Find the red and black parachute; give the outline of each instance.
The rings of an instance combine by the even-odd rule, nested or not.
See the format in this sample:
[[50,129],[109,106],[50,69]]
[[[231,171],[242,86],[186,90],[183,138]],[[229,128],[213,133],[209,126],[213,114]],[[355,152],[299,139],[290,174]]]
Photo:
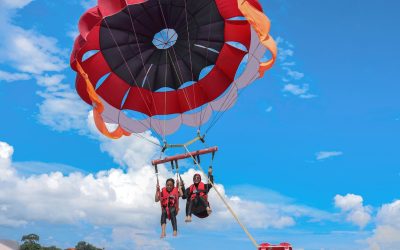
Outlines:
[[[151,129],[164,136],[175,132],[183,124],[198,127],[207,122],[214,113],[227,110],[235,103],[238,91],[251,83],[272,66],[276,56],[276,46],[269,34],[269,19],[263,14],[261,6],[257,0],[198,0],[194,1],[182,0],[99,0],[98,5],[86,11],[79,20],[79,35],[76,39],[71,57],[71,67],[78,72],[76,80],[76,89],[81,98],[94,108],[94,116],[97,126],[102,133],[112,138],[117,138],[125,134],[138,133]],[[121,111],[133,111],[143,114],[143,119],[133,118]],[[241,75],[236,77],[238,69],[247,54],[247,61]],[[104,122],[120,125],[115,131],[109,132]],[[264,63],[260,63],[267,49],[270,51],[270,59]],[[212,69],[205,75],[201,73],[207,67]]]

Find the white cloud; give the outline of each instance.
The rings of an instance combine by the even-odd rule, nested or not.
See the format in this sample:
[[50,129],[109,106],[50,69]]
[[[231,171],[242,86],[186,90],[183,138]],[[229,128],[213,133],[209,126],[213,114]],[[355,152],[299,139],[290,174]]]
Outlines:
[[299,80],[303,78],[304,77],[304,73],[299,72],[294,70],[291,70],[291,69],[287,67],[283,67],[284,71],[285,69],[287,73],[287,77],[288,77],[295,80]]
[[[128,168],[133,169],[141,168],[143,165],[149,164],[150,160],[156,158],[157,146],[138,137],[132,136],[127,137],[125,136],[117,140],[111,140],[99,135],[100,139],[102,142],[100,146],[102,151],[108,153],[114,160],[117,164],[124,166],[128,166]],[[140,134],[144,137],[147,138],[155,143],[159,143],[153,136],[152,138],[150,132]],[[97,129],[94,128],[93,119],[89,119],[91,126],[93,132],[98,133]]]
[[309,88],[308,84],[305,84],[301,87],[297,85],[291,84],[287,84],[286,86],[285,84],[283,91],[285,92],[289,92],[293,94],[294,95],[300,95],[304,94],[308,92]]
[[316,97],[317,96],[309,93],[308,94],[309,89],[309,85],[307,84],[303,84],[302,86],[290,83],[285,85],[282,91],[284,92],[288,92],[296,96],[299,96],[300,98],[307,99]]
[[84,133],[86,126],[86,119],[88,112],[89,107],[83,103],[75,93],[71,91],[66,92],[62,92],[44,93],[39,94],[44,98],[43,102],[39,106],[39,121],[45,125],[47,125],[58,131],[65,131],[74,129]]
[[57,172],[57,171],[62,173],[65,175],[76,172],[86,173],[86,171],[68,165],[56,163],[48,163],[33,161],[30,161],[26,162],[15,162],[14,161],[13,166],[20,176],[27,176],[44,174],[52,172]]
[[265,111],[269,113],[270,112],[274,109],[273,108],[272,106],[269,106]]
[[[22,8],[32,1],[24,1],[4,0],[0,3],[7,8],[0,8],[0,63],[5,63],[11,66],[18,71],[11,74],[0,70],[0,80],[3,79],[7,81],[36,79],[39,86],[45,89],[36,93],[45,99],[39,106],[39,113],[38,117],[40,122],[51,127],[56,130],[63,131],[71,129],[75,129],[82,132],[86,124],[86,119],[89,108],[80,99],[68,84],[60,83],[66,77],[61,74],[54,74],[54,72],[59,72],[67,68],[67,51],[57,47],[57,39],[40,34],[33,30],[26,30],[12,24],[12,18],[15,13],[11,8]],[[50,77],[47,73],[51,73]]]
[[317,96],[309,93],[309,84],[303,84],[297,83],[305,77],[305,74],[295,69],[296,63],[293,59],[294,54],[293,45],[281,37],[279,37],[276,39],[278,47],[278,61],[284,74],[281,79],[285,84],[284,89],[283,87],[283,92],[288,92],[303,99],[311,99]]
[[11,73],[0,70],[0,81],[12,82],[16,81],[27,80],[31,79],[31,76],[29,74],[19,73]]
[[22,8],[24,7],[33,1],[34,0],[1,0],[0,3],[0,8],[1,6],[5,8],[12,9]]
[[[7,178],[0,178],[0,204],[2,204],[2,218],[1,223],[20,225],[25,223],[37,221],[71,224],[83,221],[96,225],[153,230],[159,227],[159,204],[154,203],[154,196],[156,180],[153,167],[149,165],[150,159],[144,161],[143,157],[149,157],[153,155],[154,148],[143,149],[140,154],[129,152],[125,154],[117,154],[116,150],[127,151],[127,147],[139,148],[149,144],[134,137],[127,137],[125,150],[121,145],[109,144],[104,148],[105,152],[114,157],[115,161],[128,165],[127,173],[118,168],[93,174],[71,173],[65,176],[59,172],[55,172],[25,177],[18,175],[13,166],[11,159],[13,151],[12,147],[4,142],[0,144],[2,158],[0,169],[8,171]],[[298,216],[306,216],[306,212],[302,212],[300,207],[293,206],[288,210],[288,206],[281,207],[277,204],[269,204],[257,201],[252,201],[236,196],[227,196],[224,187],[216,183],[217,188],[228,201],[245,224],[253,228],[281,228],[293,226]],[[210,200],[214,212],[212,220],[194,222],[193,226],[200,224],[205,227],[221,229],[236,223],[214,191],[210,191]],[[159,168],[160,174],[160,182],[163,184],[167,178],[173,176],[162,164]],[[190,169],[181,175],[184,181],[189,185],[196,170]],[[144,134],[149,140],[156,140],[148,134]],[[301,211],[294,215],[293,210]],[[181,208],[184,209],[184,202],[182,202]],[[184,211],[179,215],[184,217]],[[148,164],[138,166],[144,162]],[[179,221],[183,221],[182,217]]]
[[385,204],[379,209],[376,219],[376,227],[372,236],[367,239],[367,241],[371,250],[395,250],[400,249],[400,200],[396,200],[391,203]]
[[81,2],[81,6],[85,8],[86,9],[93,7],[97,5],[97,0],[82,0]]
[[16,12],[11,8],[22,8],[29,4],[31,0],[24,1],[10,0],[2,0],[1,5],[6,8],[1,8],[0,13],[1,17],[0,22],[0,63],[5,63],[11,66],[20,72],[11,75],[3,73],[4,76],[10,78],[12,76],[27,79],[29,74],[39,75],[45,72],[54,71],[58,72],[65,69],[69,66],[65,61],[67,60],[68,56],[67,50],[60,49],[57,45],[57,41],[55,38],[43,35],[34,30],[24,29],[18,26],[14,25],[12,19]]
[[391,203],[387,204],[384,204],[380,209],[377,216],[377,220],[379,224],[391,225],[398,226],[400,227],[400,200],[396,200]]
[[334,196],[335,206],[341,209],[346,215],[346,220],[357,225],[361,228],[364,228],[371,219],[371,215],[372,211],[371,207],[367,206],[363,206],[363,199],[360,195],[348,194],[344,196],[339,195]]
[[294,62],[283,62],[285,63],[281,63],[281,66],[285,67],[294,66],[297,64]]
[[[133,137],[128,137],[119,144],[111,144],[102,141],[103,150],[112,156],[116,162],[122,163],[128,166],[127,172],[117,169],[112,169],[94,174],[71,173],[67,175],[55,172],[24,177],[17,173],[11,160],[13,148],[5,142],[0,143],[0,169],[4,177],[5,170],[9,171],[6,178],[0,178],[0,200],[1,208],[0,225],[17,227],[31,223],[45,222],[71,225],[81,222],[112,228],[112,241],[100,243],[111,249],[131,249],[133,243],[137,249],[153,249],[156,245],[164,249],[172,249],[169,243],[158,241],[156,233],[159,228],[160,207],[154,200],[155,186],[156,180],[153,167],[148,165],[150,161],[149,157],[154,154],[154,148],[147,148],[148,143]],[[236,196],[226,196],[223,185],[217,184],[218,189],[235,210],[245,224],[252,228],[284,228],[295,224],[295,218],[276,206],[254,201],[245,200]],[[184,213],[184,201],[181,201],[181,212],[178,219],[180,228],[184,227],[193,230],[200,228],[226,229],[236,224],[220,200],[216,196],[215,191],[210,191],[210,200],[213,209],[212,220],[194,220],[192,224],[186,225],[182,224]],[[163,165],[159,166],[161,184],[172,175]],[[182,174],[182,178],[189,184],[195,171],[191,169]],[[127,148],[138,149],[142,148],[139,154],[126,150]],[[155,140],[147,132],[144,136],[151,140]],[[123,154],[116,153],[118,150],[127,151]],[[146,164],[140,166],[136,164]]]
[[343,152],[337,151],[321,151],[316,153],[316,158],[317,160],[321,160],[337,156],[343,155]]
[[73,29],[73,30],[67,32],[67,36],[74,40],[76,39],[79,34],[79,31],[77,29]]
[[14,151],[13,147],[6,143],[0,141],[0,170],[1,174],[0,177],[0,181],[5,181],[10,177],[14,175],[15,173],[14,169],[11,166],[11,158],[14,152]]
[[65,75],[37,76],[37,81],[40,86],[44,87],[44,91],[39,91],[38,94],[45,99],[39,105],[39,113],[38,117],[40,122],[45,125],[49,126],[58,131],[77,130],[82,133],[87,132],[87,123],[86,121],[88,116],[89,106],[81,100],[74,90],[72,90],[68,84],[63,84],[62,82],[65,77]]
[[276,40],[276,41],[278,48],[278,59],[281,63],[286,63],[286,60],[294,55],[294,51],[293,50],[294,46],[286,40],[281,37],[277,37]]
[[282,63],[286,63],[284,62],[286,61],[288,57],[292,57],[294,55],[294,51],[291,49],[279,49],[278,52],[279,50],[278,58]]
[[[154,203],[155,177],[152,167],[148,165],[134,171],[126,173],[119,169],[112,169],[94,174],[84,175],[80,173],[74,173],[64,176],[59,172],[31,176],[27,178],[17,175],[13,168],[11,163],[12,147],[5,143],[1,143],[1,165],[2,175],[0,181],[1,192],[0,197],[0,202],[3,206],[1,214],[10,220],[39,221],[66,223],[73,223],[83,220],[96,225],[129,225],[137,227],[147,227],[148,221],[155,221],[150,219],[159,212],[159,206]],[[7,178],[4,178],[4,170],[8,170]]]
[[65,76],[60,74],[51,75],[45,74],[47,75],[39,76],[37,77],[37,81],[38,85],[46,88],[46,90],[51,91],[56,91],[62,89],[64,89],[63,85],[61,83],[65,78]]
[[317,97],[316,95],[312,94],[304,94],[299,96],[301,97],[299,98],[305,99],[309,99]]
[[11,157],[14,152],[14,151],[13,147],[4,142],[0,142],[0,159],[5,160],[10,160]]
[[24,30],[16,26],[10,27],[13,35],[6,37],[6,42],[4,54],[6,59],[12,63],[14,67],[22,72],[37,74],[42,74],[43,72],[54,71],[58,72],[66,68],[67,65],[61,55],[66,56],[66,54],[56,46],[57,41],[53,38],[44,36],[33,31]]
[[[17,73],[40,74],[47,71],[60,71],[66,68],[67,50],[62,50],[57,47],[57,39],[43,35],[33,30],[26,30],[13,24],[12,18],[15,11],[3,7],[0,11],[1,16],[0,21],[0,63],[6,63],[21,72]],[[31,1],[15,1],[15,6],[23,7]],[[7,3],[3,3],[7,6],[10,7]]]

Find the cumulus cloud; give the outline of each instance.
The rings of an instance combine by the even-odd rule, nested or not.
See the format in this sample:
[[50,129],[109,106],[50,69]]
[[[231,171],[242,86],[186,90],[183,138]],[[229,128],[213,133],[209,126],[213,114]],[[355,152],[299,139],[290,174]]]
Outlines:
[[24,29],[13,24],[13,19],[16,9],[26,7],[31,1],[2,0],[0,4],[0,17],[0,63],[4,63],[11,66],[16,72],[8,72],[0,71],[0,80],[11,81],[35,79],[37,83],[42,89],[36,93],[44,99],[38,106],[39,110],[38,118],[40,122],[59,131],[63,131],[73,129],[83,132],[86,125],[86,121],[89,109],[79,98],[69,84],[64,83],[65,75],[58,73],[64,70],[68,67],[67,60],[68,56],[67,49],[62,49],[58,47],[56,38],[43,35],[34,30]]
[[58,72],[61,71],[67,67],[65,60],[67,57],[66,51],[61,50],[57,46],[57,40],[53,38],[42,35],[32,30],[25,30],[19,27],[6,23],[5,26],[0,29],[1,33],[0,37],[3,42],[0,42],[1,46],[0,54],[2,58],[0,62],[5,62],[10,64],[17,70],[23,73],[38,74],[42,74],[43,72],[54,71]]
[[[55,223],[73,224],[82,221],[101,226],[109,226],[115,228],[127,228],[139,230],[148,230],[154,233],[159,226],[159,205],[154,202],[155,185],[156,181],[153,167],[149,165],[150,159],[143,163],[143,157],[150,157],[154,148],[143,149],[140,154],[129,152],[125,154],[117,154],[113,146],[120,149],[121,145],[111,144],[104,148],[105,152],[111,155],[116,161],[127,165],[127,172],[120,169],[113,168],[107,171],[101,171],[95,174],[86,174],[75,172],[64,175],[60,172],[31,175],[27,177],[19,175],[14,169],[12,160],[13,148],[3,141],[0,145],[1,164],[0,168],[3,174],[0,180],[0,201],[2,213],[1,225],[12,225],[16,226],[36,221]],[[220,184],[216,184],[216,188],[231,205],[245,224],[253,228],[283,228],[295,225],[296,216],[306,216],[307,212],[301,212],[296,215],[293,211],[301,211],[300,207],[292,206],[290,210],[283,209],[279,204],[269,204],[240,197],[226,195],[224,187]],[[218,197],[215,191],[210,191],[210,200],[213,210],[213,220],[206,222],[198,221],[188,226],[193,228],[197,224],[210,228],[220,229],[235,225],[234,220]],[[141,141],[134,137],[128,137],[125,145],[135,148],[143,147],[147,142]],[[160,174],[160,181],[162,185],[168,177],[174,176],[162,164],[159,168]],[[186,184],[190,184],[195,170],[191,169],[181,174]],[[156,140],[149,134],[143,134],[151,140]]]
[[361,228],[364,228],[371,219],[371,215],[372,211],[371,207],[363,205],[363,199],[361,196],[353,194],[348,194],[344,196],[340,195],[336,195],[334,198],[335,206],[341,209],[341,210],[346,216],[346,220],[352,223],[357,225]]
[[15,173],[14,169],[11,166],[11,158],[14,152],[14,151],[13,147],[6,143],[0,141],[0,169],[2,174],[0,176],[0,181],[5,180],[10,177],[14,175]]
[[32,2],[32,0],[2,0],[0,3],[0,63],[6,63],[20,72],[16,73],[36,74],[40,74],[46,71],[60,71],[66,68],[67,65],[64,61],[67,57],[66,50],[62,50],[57,47],[57,39],[43,35],[34,30],[24,29],[13,24],[13,18],[17,11]]
[[396,200],[391,203],[386,204],[382,205],[377,214],[376,221],[376,227],[373,231],[373,235],[367,239],[367,241],[371,250],[395,250],[400,249],[400,200]]
[[[148,165],[141,168],[134,172],[130,170],[126,173],[120,169],[112,169],[94,174],[85,175],[77,172],[65,176],[59,172],[55,172],[25,177],[19,176],[13,168],[11,159],[13,151],[12,147],[3,141],[0,145],[1,164],[0,168],[2,172],[0,183],[1,188],[0,199],[2,214],[11,221],[15,220],[32,221],[43,221],[59,223],[75,223],[81,220],[98,225],[135,225],[135,227],[146,227],[153,217],[158,212],[159,208],[154,202],[155,178],[153,168]],[[167,173],[164,169],[161,173]],[[0,220],[1,224],[5,220]]]
[[317,160],[321,160],[333,157],[342,155],[343,153],[344,152],[336,151],[321,151],[316,153],[316,158]]
[[66,76],[57,74],[55,75],[50,75],[38,76],[37,79],[38,84],[45,88],[37,94],[43,98],[43,102],[39,104],[39,113],[38,117],[40,122],[58,131],[76,130],[83,133],[86,132],[86,128],[89,106],[82,102],[79,97],[69,85],[62,82],[65,77]]
[[32,78],[31,77],[29,74],[19,73],[11,73],[0,70],[0,82],[2,81],[11,82],[24,80],[28,80]]
[[34,78],[39,86],[43,88],[36,93],[44,99],[38,106],[39,110],[38,118],[40,122],[58,131],[62,131],[73,129],[83,132],[85,127],[89,108],[85,105],[71,88],[69,84],[63,83],[65,76],[55,72],[60,72],[67,68],[67,50],[58,48],[56,38],[43,35],[34,30],[27,30],[12,24],[12,18],[15,13],[15,9],[24,7],[33,1],[15,1],[3,0],[0,5],[5,8],[0,8],[0,63],[5,63],[14,68],[17,72],[12,73],[0,71],[0,80],[8,81],[27,80]]
[[[151,159],[155,158],[157,150],[157,145],[150,143],[148,143],[141,138],[133,136],[127,137],[123,137],[118,140],[110,140],[104,137],[99,135],[99,138],[102,142],[100,146],[102,151],[107,153],[113,158],[116,163],[123,166],[127,166],[131,169],[137,169],[149,163]],[[148,130],[148,132],[142,134],[142,136],[154,142],[154,143],[158,143],[158,140],[151,136],[151,134]],[[93,119],[89,119],[93,132],[98,133],[96,128],[94,128]]]
[[[40,174],[34,174],[27,176],[19,175],[15,168],[18,163],[12,163],[13,147],[4,142],[0,143],[0,169],[3,174],[0,178],[0,200],[1,208],[0,225],[17,227],[32,222],[45,222],[67,224],[75,224],[82,221],[95,225],[113,228],[113,242],[104,242],[104,246],[111,246],[115,249],[124,249],[134,241],[135,246],[140,249],[151,249],[160,244],[166,249],[170,249],[170,245],[153,239],[159,226],[160,207],[154,200],[155,186],[156,180],[153,167],[148,164],[155,151],[148,143],[135,137],[127,137],[119,144],[114,144],[102,141],[103,150],[111,156],[117,163],[127,165],[127,170],[113,168],[107,171],[101,171],[95,174],[86,174],[79,172],[73,172],[65,175],[58,171]],[[297,206],[283,206],[251,200],[237,196],[230,196],[226,194],[224,186],[216,183],[216,188],[229,203],[244,223],[251,228],[283,228],[293,226],[297,217],[306,216],[308,212]],[[213,210],[213,220],[195,220],[191,225],[185,225],[193,230],[198,227],[212,229],[226,229],[237,224],[217,195],[215,191],[211,191],[209,197]],[[159,168],[159,177],[162,184],[174,174],[162,165]],[[191,182],[195,169],[190,169],[182,173],[182,177],[188,186]],[[148,132],[142,135],[151,140],[156,140]],[[184,213],[180,213],[179,221],[183,221]],[[132,151],[125,150],[130,147]],[[134,152],[137,148],[139,153]],[[120,150],[125,152],[121,155]]]

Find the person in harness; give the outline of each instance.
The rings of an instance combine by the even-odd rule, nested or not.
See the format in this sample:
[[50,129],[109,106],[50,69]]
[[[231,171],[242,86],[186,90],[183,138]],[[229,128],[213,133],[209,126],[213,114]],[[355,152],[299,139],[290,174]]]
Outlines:
[[182,189],[179,183],[179,179],[177,182],[177,186],[174,188],[175,183],[174,179],[171,178],[166,180],[166,185],[160,192],[160,187],[158,183],[156,187],[155,202],[160,201],[162,213],[161,214],[161,228],[162,230],[160,238],[166,237],[166,223],[167,217],[171,222],[173,230],[173,236],[177,236],[177,222],[176,217],[179,211],[179,197],[182,197],[183,195]]
[[[200,174],[195,174],[193,177],[193,184],[188,188],[185,191],[182,198],[187,199],[186,208],[186,215],[185,222],[192,222],[192,214],[200,218],[204,218],[211,214],[212,211],[209,204],[208,199],[208,193],[212,186],[210,183],[204,184],[201,180]],[[212,167],[210,167],[208,171],[208,178],[212,184],[213,183]]]

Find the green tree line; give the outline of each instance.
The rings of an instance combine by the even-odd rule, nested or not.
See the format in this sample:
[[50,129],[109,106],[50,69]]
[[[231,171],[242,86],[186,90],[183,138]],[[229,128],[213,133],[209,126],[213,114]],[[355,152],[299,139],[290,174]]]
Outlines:
[[[40,238],[38,235],[34,234],[30,234],[22,236],[21,241],[23,242],[21,246],[20,245],[20,250],[62,250],[64,249],[54,246],[48,246],[50,247],[41,246],[39,243]],[[98,248],[84,241],[79,241],[75,247],[76,250],[103,250],[105,249]]]

